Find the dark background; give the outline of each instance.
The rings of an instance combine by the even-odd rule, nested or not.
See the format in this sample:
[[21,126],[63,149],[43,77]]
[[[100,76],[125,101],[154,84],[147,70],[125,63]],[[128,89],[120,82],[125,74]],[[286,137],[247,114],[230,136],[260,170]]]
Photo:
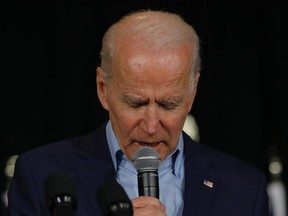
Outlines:
[[201,38],[202,48],[201,52],[203,64],[197,97],[192,112],[200,129],[200,141],[204,144],[234,155],[254,165],[266,173],[268,181],[271,181],[268,167],[271,155],[276,155],[281,159],[284,166],[283,179],[287,184],[287,165],[288,151],[286,135],[288,131],[287,126],[287,75],[288,49],[287,40],[287,10],[282,2],[275,1],[267,3],[254,1],[211,1],[205,0],[175,1],[143,1],[139,0],[123,1],[74,0],[44,1],[0,1],[1,23],[1,105],[2,109],[0,122],[2,128],[0,157],[1,169],[1,192],[5,187],[4,169],[6,161],[11,155],[20,154],[25,151],[57,140],[80,135],[90,132],[106,120],[108,115],[101,107],[96,95],[95,78],[95,69],[99,62],[99,53],[102,36],[107,27],[123,15],[132,10],[145,8],[162,9],[179,13],[188,22],[193,25]]

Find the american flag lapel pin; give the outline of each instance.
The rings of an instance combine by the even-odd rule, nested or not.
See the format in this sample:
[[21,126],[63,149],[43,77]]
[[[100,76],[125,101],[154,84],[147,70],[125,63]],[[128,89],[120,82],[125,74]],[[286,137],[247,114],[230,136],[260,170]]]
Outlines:
[[213,188],[213,184],[214,186],[213,182],[212,182],[208,180],[204,179],[203,182],[204,185],[208,187]]

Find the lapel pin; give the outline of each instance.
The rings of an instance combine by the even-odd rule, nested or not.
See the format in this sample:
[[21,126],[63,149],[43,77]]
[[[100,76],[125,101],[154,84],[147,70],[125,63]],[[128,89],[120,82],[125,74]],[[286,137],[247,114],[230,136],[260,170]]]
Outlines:
[[208,180],[204,179],[203,182],[203,184],[207,186],[208,187],[213,188],[213,182],[212,182]]

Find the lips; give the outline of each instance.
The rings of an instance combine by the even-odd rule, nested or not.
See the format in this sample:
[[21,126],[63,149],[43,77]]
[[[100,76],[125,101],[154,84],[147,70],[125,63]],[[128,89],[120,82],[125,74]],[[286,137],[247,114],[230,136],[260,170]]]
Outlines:
[[152,143],[148,142],[137,142],[139,145],[144,146],[154,147],[158,146],[161,142],[162,141],[158,142],[150,142]]

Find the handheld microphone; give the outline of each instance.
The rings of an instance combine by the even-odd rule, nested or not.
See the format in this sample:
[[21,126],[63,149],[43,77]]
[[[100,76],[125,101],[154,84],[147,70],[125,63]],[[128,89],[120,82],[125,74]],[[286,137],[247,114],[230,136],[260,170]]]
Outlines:
[[51,214],[54,216],[73,216],[74,211],[75,211],[77,206],[76,203],[76,195],[73,183],[69,176],[63,173],[57,172],[58,173],[53,173],[48,176],[45,180],[44,185],[46,196],[47,204]]
[[97,199],[100,207],[104,216],[133,216],[133,211],[132,204],[125,191],[119,183],[115,181],[111,181],[113,182],[107,182],[100,187],[97,192]]
[[133,166],[134,166],[138,173],[137,177],[138,179],[138,190],[139,196],[151,196],[159,199],[159,188],[158,169],[160,165],[161,162],[159,153],[151,147],[145,146],[143,147],[138,149],[135,153],[132,159]]

